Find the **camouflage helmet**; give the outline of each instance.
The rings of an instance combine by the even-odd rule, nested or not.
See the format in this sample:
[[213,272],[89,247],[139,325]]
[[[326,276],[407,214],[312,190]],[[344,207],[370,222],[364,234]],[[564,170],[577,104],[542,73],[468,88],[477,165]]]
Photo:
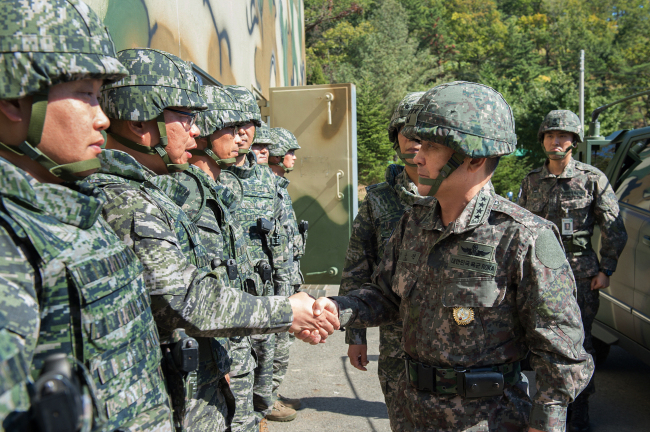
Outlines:
[[262,120],[260,127],[256,128],[256,132],[255,137],[252,144],[258,144],[273,145],[277,143],[277,137],[273,136],[271,128]]
[[1,0],[0,13],[3,23],[0,30],[0,85],[3,91],[0,99],[14,99],[33,94],[29,131],[26,141],[17,147],[0,144],[2,148],[20,155],[27,155],[43,166],[52,174],[65,180],[78,180],[77,173],[100,167],[98,158],[63,165],[59,165],[37,149],[41,139],[47,106],[49,88],[57,84],[85,79],[97,79],[113,81],[126,76],[127,71],[116,58],[114,45],[106,27],[98,16],[84,3],[78,0],[52,0],[45,2],[38,2],[19,0]]
[[123,145],[137,152],[161,156],[169,171],[181,171],[187,168],[190,164],[173,164],[166,151],[167,137],[163,110],[172,107],[181,107],[193,110],[202,110],[208,108],[200,95],[200,86],[189,64],[176,56],[160,50],[144,48],[122,50],[118,54],[118,58],[128,70],[129,75],[119,81],[106,85],[102,89],[101,106],[109,118],[130,121],[145,121],[156,120],[160,134],[160,142],[153,147],[148,147],[108,132],[114,139]]
[[204,149],[191,149],[190,151],[193,155],[200,156],[210,156],[221,168],[225,168],[235,162],[236,158],[221,159],[214,151],[212,147],[212,143],[209,137],[214,133],[225,128],[232,127],[242,122],[243,116],[241,107],[234,99],[224,88],[210,85],[203,85],[201,88],[201,96],[207,105],[207,109],[198,113],[196,123],[199,128],[201,137],[208,137],[207,142],[207,147]]
[[238,125],[244,121],[245,117],[241,105],[235,100],[231,94],[222,87],[207,85],[201,86],[201,96],[207,105],[207,109],[199,113],[196,123],[200,130],[200,136],[208,136],[221,129]]
[[420,178],[421,183],[432,186],[429,195],[435,194],[443,180],[462,164],[465,157],[476,158],[497,157],[512,153],[516,148],[517,142],[514,117],[511,108],[500,93],[485,85],[468,82],[457,81],[440,85],[428,90],[410,110],[402,133],[406,138],[435,142],[453,149],[454,153],[436,179]]
[[578,142],[583,142],[583,128],[579,117],[571,111],[567,110],[551,110],[546,116],[544,120],[541,124],[538,133],[538,140],[541,144],[544,139],[544,134],[549,131],[562,131],[574,133]]
[[243,86],[235,85],[230,85],[225,87],[236,99],[238,103],[242,106],[242,110],[245,114],[244,123],[253,122],[257,128],[260,126],[262,121],[261,112],[256,99],[252,92]]
[[412,107],[420,98],[426,92],[414,92],[408,94],[404,98],[397,106],[392,115],[388,129],[389,140],[393,143],[393,147],[399,157],[405,164],[405,165],[414,167],[418,166],[406,160],[411,159],[416,155],[413,153],[401,153],[399,145],[398,136],[400,129],[405,125],[408,113]]
[[[288,130],[280,127],[272,128],[272,133],[277,143],[269,147],[269,152],[270,156],[283,157],[291,150],[297,150],[301,148],[295,136]],[[288,169],[284,164],[282,159],[279,163],[271,163],[269,160],[269,165],[276,165],[281,166],[285,172],[293,171],[293,167]]]

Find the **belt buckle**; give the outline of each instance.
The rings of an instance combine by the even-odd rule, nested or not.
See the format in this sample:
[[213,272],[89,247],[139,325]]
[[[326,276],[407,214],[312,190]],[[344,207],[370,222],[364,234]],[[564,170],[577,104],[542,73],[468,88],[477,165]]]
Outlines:
[[460,367],[454,367],[454,371],[456,372],[456,376],[457,392],[461,397],[465,397],[465,374],[467,371],[467,369]]
[[418,390],[423,391],[427,391],[432,393],[436,392],[435,368],[418,362],[417,364],[418,378]]

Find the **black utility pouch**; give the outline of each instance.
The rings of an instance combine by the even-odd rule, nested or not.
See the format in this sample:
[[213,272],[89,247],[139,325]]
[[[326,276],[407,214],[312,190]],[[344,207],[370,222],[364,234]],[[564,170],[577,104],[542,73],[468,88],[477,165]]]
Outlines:
[[237,262],[233,259],[232,258],[227,260],[225,264],[226,270],[229,280],[236,280],[238,276]]
[[264,218],[259,218],[257,221],[257,226],[256,226],[258,234],[262,235],[266,235],[270,233],[272,231],[274,224],[270,221]]
[[256,267],[256,270],[261,279],[264,283],[271,281],[272,275],[272,268],[270,264],[266,261],[263,260],[258,263]]
[[300,234],[304,234],[308,231],[309,225],[308,221],[303,220],[299,223],[298,228]]
[[[502,395],[504,391],[504,377],[502,373],[489,370],[483,371],[470,371],[458,373],[458,382],[459,394],[463,395],[467,398],[475,398],[497,396]],[[461,387],[463,390],[461,393]]]

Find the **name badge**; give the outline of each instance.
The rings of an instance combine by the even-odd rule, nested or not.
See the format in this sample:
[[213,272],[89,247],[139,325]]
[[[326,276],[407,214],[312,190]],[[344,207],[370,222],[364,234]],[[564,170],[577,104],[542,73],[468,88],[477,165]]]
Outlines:
[[573,219],[571,218],[563,218],[561,222],[561,234],[564,235],[572,235],[573,233]]
[[399,254],[399,256],[398,261],[413,264],[417,264],[418,261],[420,256],[420,252],[407,250],[401,250]]

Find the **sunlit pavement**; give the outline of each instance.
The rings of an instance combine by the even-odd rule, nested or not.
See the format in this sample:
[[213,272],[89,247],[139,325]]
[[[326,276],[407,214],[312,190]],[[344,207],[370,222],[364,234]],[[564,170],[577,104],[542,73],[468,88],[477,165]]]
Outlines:
[[[368,335],[370,364],[367,372],[361,372],[350,366],[347,360],[347,347],[344,343],[344,332],[337,332],[329,337],[327,343],[315,347],[298,341],[291,347],[291,361],[286,379],[280,392],[289,397],[301,397],[304,407],[295,421],[284,423],[269,422],[270,432],[303,432],[349,430],[357,432],[376,431],[391,431],[377,376],[378,329],[368,329]],[[593,432],[634,432],[650,430],[650,367],[618,347],[612,347],[608,361],[597,371],[596,380],[597,393],[591,399],[591,423]]]

